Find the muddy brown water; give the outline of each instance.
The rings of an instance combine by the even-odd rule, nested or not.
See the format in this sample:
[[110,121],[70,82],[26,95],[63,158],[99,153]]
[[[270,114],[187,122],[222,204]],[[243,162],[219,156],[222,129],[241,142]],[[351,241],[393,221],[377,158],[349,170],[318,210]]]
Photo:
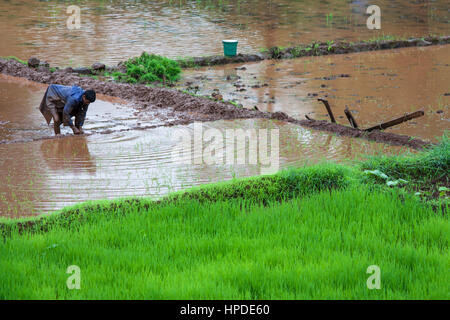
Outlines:
[[[46,125],[37,108],[46,86],[8,76],[1,76],[0,81],[0,139],[9,141],[0,145],[0,175],[2,179],[0,186],[0,216],[7,217],[29,216],[45,213],[88,200],[107,199],[135,196],[144,196],[156,199],[172,191],[184,189],[197,185],[240,177],[257,175],[261,173],[261,164],[253,164],[246,160],[246,165],[221,162],[209,165],[204,161],[197,165],[194,155],[189,163],[180,163],[172,157],[172,153],[180,148],[175,132],[182,129],[193,136],[194,124],[186,126],[160,127],[154,129],[121,131],[124,127],[134,129],[137,122],[132,106],[124,105],[124,101],[105,96],[90,106],[85,127],[90,136],[70,136],[57,139],[43,139],[52,135],[52,129]],[[204,129],[217,129],[223,133],[228,129],[279,129],[279,168],[306,165],[321,161],[359,159],[372,154],[395,154],[411,152],[405,148],[388,146],[359,139],[346,138],[307,129],[291,124],[263,119],[204,122]],[[248,145],[247,152],[257,152]],[[38,141],[27,141],[39,137]],[[64,133],[69,134],[69,130],[65,129]]]
[[422,48],[408,48],[343,55],[312,57],[278,61],[271,60],[255,63],[211,67],[185,71],[182,88],[203,95],[221,94],[225,100],[232,100],[248,108],[256,107],[262,111],[282,111],[295,118],[304,119],[305,113],[314,119],[323,120],[329,119],[325,107],[316,98],[323,97],[329,100],[338,123],[349,125],[343,113],[346,106],[351,110],[359,126],[366,128],[420,109],[425,111],[425,116],[389,129],[386,131],[400,134],[404,134],[434,141],[450,128],[450,45]]
[[[128,2],[78,1],[82,10],[80,30],[68,30],[66,26],[68,3],[57,1],[0,1],[0,56],[16,56],[25,60],[33,55],[59,66],[85,66],[97,61],[113,64],[146,51],[173,57],[210,55],[222,53],[222,38],[238,38],[240,52],[250,53],[276,45],[283,46],[314,41],[367,39],[387,34],[402,36],[421,36],[429,33],[450,34],[448,1],[419,2],[382,0],[376,3],[382,8],[382,30],[370,31],[365,26],[367,1],[351,1],[344,5],[339,1],[221,1],[146,1]],[[52,132],[37,109],[46,86],[21,79],[0,75],[0,217],[16,217],[42,214],[84,201],[132,196],[146,196],[156,199],[170,192],[206,183],[261,174],[261,165],[213,164],[179,164],[170,156],[178,147],[173,138],[178,129],[193,133],[193,125],[137,130],[140,126],[157,126],[161,124],[157,117],[138,118],[136,109],[126,101],[102,95],[90,108],[85,126],[88,136],[50,139]],[[186,72],[184,80],[199,84],[199,93],[211,94],[217,87],[225,98],[234,99],[248,107],[255,105],[262,111],[282,111],[301,119],[306,112],[316,119],[325,119],[323,106],[315,101],[317,95],[327,94],[339,117],[347,104],[361,126],[368,126],[395,115],[426,106],[426,117],[395,128],[393,132],[433,139],[448,128],[449,51],[447,47],[417,48],[351,55],[319,57],[244,65],[247,70],[237,70],[231,65]],[[411,151],[403,148],[337,136],[278,121],[262,119],[205,122],[205,128],[224,130],[242,128],[274,128],[279,130],[280,140],[279,156],[280,168],[305,165],[325,160],[343,161],[373,154],[397,154]],[[266,84],[262,89],[248,87]],[[334,77],[344,73],[351,77]],[[70,135],[66,127],[62,132]]]
[[131,1],[76,1],[81,10],[81,29],[69,30],[65,24],[69,16],[66,11],[71,3],[59,1],[19,0],[0,2],[0,27],[1,32],[0,56],[14,55],[27,60],[32,54],[59,66],[89,65],[98,60],[112,64],[147,51],[172,57],[209,55],[222,53],[222,39],[235,38],[239,40],[239,52],[250,53],[276,45],[285,46],[313,41],[369,39],[383,35],[412,36],[421,36],[431,33],[446,35],[450,33],[450,16],[448,1],[442,0],[435,1],[379,0],[375,3],[381,8],[382,19],[381,30],[368,30],[366,26],[366,8],[373,3],[369,1],[313,0],[300,1],[282,0],[253,0],[249,1],[229,0]]
[[[9,217],[36,215],[48,212],[88,200],[109,199],[126,197],[143,196],[156,199],[172,191],[182,190],[196,185],[261,174],[260,165],[248,164],[244,165],[219,163],[214,165],[196,164],[193,156],[191,164],[181,164],[173,161],[172,153],[177,147],[177,142],[173,137],[174,130],[182,128],[193,134],[193,124],[185,127],[161,127],[145,131],[118,132],[104,135],[45,140],[0,145],[0,172],[2,179],[0,190],[0,216]],[[396,154],[408,151],[399,147],[391,147],[358,139],[344,138],[312,131],[289,124],[259,119],[255,120],[221,121],[207,123],[204,129],[213,128],[221,130],[236,128],[278,128],[280,132],[280,169],[292,166],[309,165],[318,161],[362,158],[366,155],[377,154]]]

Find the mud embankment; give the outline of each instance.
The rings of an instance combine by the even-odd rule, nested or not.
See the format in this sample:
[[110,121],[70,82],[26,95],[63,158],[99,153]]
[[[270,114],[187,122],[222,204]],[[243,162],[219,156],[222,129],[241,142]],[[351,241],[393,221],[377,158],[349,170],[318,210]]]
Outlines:
[[[410,147],[416,149],[420,149],[429,143],[425,141],[407,136],[384,132],[376,130],[370,133],[360,130],[321,121],[297,120],[281,112],[269,113],[237,107],[231,104],[207,99],[190,95],[176,90],[165,88],[155,88],[137,84],[128,84],[102,81],[90,78],[83,77],[60,70],[53,72],[48,71],[44,68],[33,69],[13,60],[0,59],[0,73],[18,77],[22,77],[32,81],[49,84],[54,83],[65,85],[75,85],[96,90],[99,93],[110,96],[118,97],[131,102],[143,117],[148,116],[158,118],[161,122],[161,126],[167,126],[187,124],[194,122],[251,118],[261,118],[285,121],[313,129],[330,132],[349,137],[362,138],[373,141]],[[146,129],[145,125],[139,129]]]

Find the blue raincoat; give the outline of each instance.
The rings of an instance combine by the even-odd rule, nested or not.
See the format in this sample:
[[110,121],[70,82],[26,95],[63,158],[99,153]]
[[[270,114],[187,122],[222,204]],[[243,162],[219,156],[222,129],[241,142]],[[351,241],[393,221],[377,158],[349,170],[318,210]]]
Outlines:
[[83,89],[77,86],[67,86],[51,84],[47,89],[39,109],[49,125],[51,120],[56,114],[61,112],[63,116],[62,119],[65,126],[74,126],[71,117],[75,116],[75,126],[83,126],[86,115],[88,109],[88,105],[84,105],[82,98],[85,92]]

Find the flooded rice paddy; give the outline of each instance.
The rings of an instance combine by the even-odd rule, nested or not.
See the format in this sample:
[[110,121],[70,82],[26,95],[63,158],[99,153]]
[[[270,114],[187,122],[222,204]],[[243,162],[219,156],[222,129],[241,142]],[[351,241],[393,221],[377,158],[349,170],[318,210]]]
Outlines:
[[183,80],[183,88],[201,95],[221,94],[224,99],[235,101],[248,108],[256,107],[260,110],[273,112],[282,111],[295,118],[304,119],[305,114],[317,120],[329,119],[324,105],[316,99],[320,97],[328,99],[334,111],[338,123],[349,125],[343,110],[348,106],[360,127],[366,128],[417,110],[425,110],[425,116],[389,129],[389,132],[419,137],[423,139],[436,141],[449,127],[450,119],[449,111],[450,101],[450,45],[424,48],[410,48],[342,55],[312,57],[278,61],[269,60],[241,65],[225,65],[186,71]]
[[[247,153],[245,165],[234,163],[230,165],[224,161],[217,164],[207,165],[201,158],[202,164],[195,164],[197,160],[194,153],[189,163],[174,161],[173,153],[178,151],[180,142],[174,137],[174,131],[182,129],[193,134],[193,125],[179,127],[163,127],[142,131],[134,131],[71,137],[5,144],[0,144],[0,173],[2,180],[0,191],[0,216],[13,217],[44,213],[88,200],[107,199],[136,196],[144,196],[156,199],[172,191],[181,190],[197,185],[242,177],[257,175],[261,173],[261,164],[251,164]],[[290,124],[259,119],[242,120],[209,122],[204,124],[204,130],[213,128],[223,132],[228,129],[251,128],[262,129],[267,128],[279,130],[279,168],[307,165],[326,160],[362,159],[365,155],[380,154],[396,154],[408,151],[404,148],[388,146],[359,139],[345,138],[306,129]],[[244,150],[251,153],[258,152],[249,145]]]
[[[89,136],[73,136],[51,139],[53,132],[37,109],[47,86],[3,75],[0,79],[0,141],[0,175],[2,179],[0,190],[0,215],[9,217],[41,214],[87,200],[106,199],[134,196],[148,196],[156,199],[172,191],[184,189],[197,185],[240,177],[257,175],[261,173],[261,162],[250,164],[249,155],[258,151],[249,144],[243,147],[246,153],[245,164],[219,162],[210,166],[200,159],[201,164],[197,164],[195,153],[187,163],[171,156],[181,147],[175,132],[183,129],[193,135],[194,125],[171,127],[159,127],[148,130],[133,130],[141,120],[132,107],[119,99],[103,96],[89,107],[85,128]],[[345,138],[310,130],[283,122],[258,119],[246,119],[204,123],[204,129],[217,129],[224,134],[224,145],[227,140],[225,133],[226,129],[279,129],[279,168],[306,165],[325,160],[342,160],[359,159],[372,154],[395,154],[408,151],[404,148],[393,147],[358,139]],[[70,129],[63,129],[62,133],[70,134]],[[236,143],[236,154],[239,147]]]
[[[368,1],[274,1],[268,0],[182,1],[78,1],[81,11],[81,29],[69,30],[66,26],[68,2],[59,1],[0,1],[0,56],[16,56],[25,60],[34,55],[57,66],[86,66],[98,61],[112,65],[146,51],[174,58],[222,53],[222,39],[235,38],[239,40],[239,52],[254,53],[262,48],[331,40],[355,41],[388,35],[421,37],[430,33],[450,35],[450,12],[447,1],[378,1],[382,14],[382,30],[368,30],[366,25]],[[170,192],[207,183],[261,174],[261,165],[232,163],[198,164],[194,155],[189,163],[180,163],[172,157],[179,147],[174,137],[179,130],[193,135],[194,125],[137,130],[141,126],[159,126],[158,118],[143,118],[130,102],[102,95],[89,109],[85,126],[87,136],[72,136],[66,127],[61,132],[70,136],[54,139],[52,130],[37,109],[47,86],[0,74],[0,217],[30,216],[45,213],[84,201],[136,196],[144,196],[156,199]],[[419,109],[425,110],[425,116],[388,130],[434,141],[449,128],[450,82],[450,46],[434,46],[352,54],[221,66],[185,71],[179,87],[201,95],[219,94],[244,106],[270,112],[281,111],[301,120],[306,114],[316,119],[327,119],[324,107],[316,98],[323,97],[329,100],[339,123],[347,124],[343,111],[347,105],[361,127],[368,127]],[[309,130],[289,123],[259,119],[206,122],[203,127],[223,132],[230,129],[279,129],[279,168],[306,165],[326,160],[343,161],[363,158],[368,155],[406,153],[410,150]],[[248,154],[258,152],[249,145]]]
[[14,55],[27,60],[32,54],[59,66],[89,65],[99,60],[105,63],[113,64],[146,51],[170,57],[195,56],[218,54],[222,52],[222,40],[232,38],[239,39],[239,52],[252,53],[264,48],[309,42],[313,41],[369,39],[383,35],[412,36],[421,36],[431,33],[450,34],[450,13],[447,0],[434,1],[380,0],[375,3],[381,8],[382,20],[381,30],[368,30],[366,26],[366,9],[373,2],[362,0],[355,1],[325,0],[288,1],[256,0],[245,1],[233,0],[126,1],[106,1],[82,0],[75,3],[81,8],[80,29],[69,30],[65,24],[69,16],[66,12],[69,3],[64,1],[17,0],[0,2],[0,28],[2,32],[0,46],[0,56]]
[[[261,165],[195,164],[195,158],[188,164],[176,163],[171,153],[178,148],[173,134],[181,128],[193,133],[193,125],[173,127],[160,127],[148,130],[136,130],[140,125],[157,124],[157,119],[141,119],[138,112],[124,100],[100,95],[98,101],[90,106],[85,127],[89,136],[48,139],[54,133],[37,109],[47,86],[18,78],[2,75],[0,79],[0,141],[7,142],[0,144],[0,173],[3,178],[0,190],[0,215],[7,217],[37,215],[89,200],[106,199],[134,196],[144,196],[156,199],[170,192],[208,183],[261,174]],[[448,129],[449,81],[449,46],[423,48],[410,48],[380,52],[309,58],[223,66],[186,71],[183,79],[184,83],[191,81],[199,85],[197,93],[210,94],[217,88],[225,99],[233,99],[249,107],[257,105],[260,110],[283,111],[290,115],[301,118],[306,114],[318,119],[326,119],[324,107],[316,101],[318,96],[328,96],[340,123],[345,123],[342,110],[347,104],[361,126],[365,127],[404,113],[423,108],[427,112],[424,117],[391,129],[398,133],[433,139]],[[258,119],[219,121],[204,124],[205,128],[215,128],[222,132],[231,128],[275,128],[279,130],[279,169],[305,165],[326,160],[340,161],[363,158],[367,155],[380,154],[398,154],[410,151],[401,148],[328,134],[281,122]],[[63,133],[70,134],[70,130],[64,128]]]

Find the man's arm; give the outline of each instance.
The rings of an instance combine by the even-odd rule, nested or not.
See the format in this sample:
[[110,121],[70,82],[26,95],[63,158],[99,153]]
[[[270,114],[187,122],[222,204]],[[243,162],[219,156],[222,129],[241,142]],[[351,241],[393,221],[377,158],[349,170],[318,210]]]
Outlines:
[[63,110],[63,122],[65,126],[68,126],[72,127],[74,126],[72,121],[71,118],[71,114],[76,106],[78,102],[71,97],[70,96],[67,100]]
[[88,108],[88,106],[83,106],[85,107],[81,108],[80,109],[76,115],[75,120],[75,125],[79,130],[84,124],[84,123],[86,116]]
[[70,96],[67,100],[63,110],[63,122],[65,126],[68,126],[73,130],[74,134],[78,134],[79,130],[75,127],[71,119],[71,114],[75,108],[76,106],[77,108],[78,103],[76,100],[71,97]]

